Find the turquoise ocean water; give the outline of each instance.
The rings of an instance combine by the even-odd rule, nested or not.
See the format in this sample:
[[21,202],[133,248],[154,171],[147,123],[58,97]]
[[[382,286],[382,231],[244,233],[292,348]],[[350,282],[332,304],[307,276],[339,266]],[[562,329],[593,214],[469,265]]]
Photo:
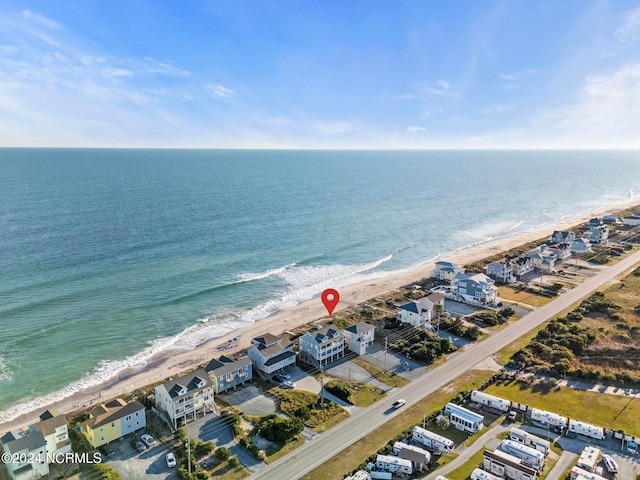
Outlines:
[[611,203],[627,199],[640,190],[640,152],[341,151],[299,151],[0,149],[0,421],[108,378],[127,367],[142,365],[152,353],[173,348],[189,348],[318,294],[327,286],[340,286],[412,266],[463,247],[552,225]]

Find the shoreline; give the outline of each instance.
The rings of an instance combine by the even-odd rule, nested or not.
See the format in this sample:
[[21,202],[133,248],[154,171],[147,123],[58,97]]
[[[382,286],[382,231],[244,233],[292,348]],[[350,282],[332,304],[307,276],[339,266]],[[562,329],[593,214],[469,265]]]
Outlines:
[[[184,350],[178,348],[168,349],[157,353],[148,359],[145,366],[125,369],[112,378],[100,384],[83,389],[57,401],[41,405],[29,412],[21,414],[0,424],[0,432],[21,428],[37,420],[39,413],[48,408],[54,408],[65,414],[96,405],[105,400],[127,394],[134,391],[163,381],[167,378],[196,367],[224,353],[232,354],[249,346],[251,338],[267,333],[280,334],[312,323],[327,317],[326,310],[317,297],[303,301],[293,307],[280,310],[271,315],[252,324],[232,331],[222,336],[210,339],[192,349]],[[589,218],[640,206],[640,198],[633,198],[616,202],[575,217],[559,224],[511,236],[492,239],[444,254],[403,271],[369,279],[340,287],[340,302],[335,313],[428,277],[434,268],[435,261],[443,259],[462,265],[479,261],[536,240],[547,237],[555,230],[564,230],[586,222]],[[218,349],[234,337],[238,339],[234,347],[223,350]]]

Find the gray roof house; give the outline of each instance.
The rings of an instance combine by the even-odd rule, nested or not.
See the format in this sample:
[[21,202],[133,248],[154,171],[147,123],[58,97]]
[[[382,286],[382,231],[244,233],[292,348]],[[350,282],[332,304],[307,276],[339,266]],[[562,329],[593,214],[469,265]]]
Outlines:
[[343,357],[344,355],[344,337],[338,328],[333,325],[329,325],[304,334],[298,339],[299,345],[299,359],[303,362],[314,366],[327,365]]
[[252,379],[252,360],[245,356],[237,360],[235,360],[223,355],[218,360],[213,359],[203,368],[207,373],[213,382],[215,394],[219,394],[225,391],[239,386]]
[[42,432],[36,431],[30,432],[26,434],[20,431],[11,431],[0,437],[0,441],[2,444],[2,452],[10,455],[15,454],[19,454],[18,458],[22,458],[26,461],[9,462],[4,464],[11,480],[23,480],[42,477],[49,474],[49,466],[46,455],[46,441]]
[[169,380],[155,388],[156,407],[166,414],[168,423],[173,429],[177,428],[179,423],[195,420],[200,413],[203,417],[209,411],[215,411],[214,396],[214,385],[206,371],[201,367],[192,372],[177,378]]

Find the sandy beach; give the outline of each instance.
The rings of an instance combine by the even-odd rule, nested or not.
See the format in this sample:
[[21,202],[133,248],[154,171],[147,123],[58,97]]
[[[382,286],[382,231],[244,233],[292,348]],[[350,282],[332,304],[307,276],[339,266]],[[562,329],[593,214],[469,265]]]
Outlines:
[[[99,403],[113,397],[128,393],[195,367],[221,354],[219,347],[235,337],[239,340],[233,349],[226,350],[225,353],[233,353],[248,346],[252,337],[267,333],[280,334],[327,316],[319,297],[302,302],[294,307],[282,310],[271,316],[246,327],[234,331],[225,336],[212,339],[188,351],[176,350],[169,350],[162,352],[150,360],[144,368],[124,370],[115,378],[95,387],[74,394],[47,407],[55,407],[64,414]],[[553,230],[562,230],[586,221],[591,217],[618,211],[638,205],[638,199],[631,199],[624,202],[616,203],[556,226],[511,237],[493,240],[456,252],[440,259],[451,261],[463,265],[486,258],[526,243],[549,236]],[[434,262],[427,262],[403,272],[365,281],[340,288],[341,299],[335,313],[385,293],[428,277],[434,268]],[[45,407],[18,417],[10,421],[0,424],[0,432],[23,427],[33,422]]]

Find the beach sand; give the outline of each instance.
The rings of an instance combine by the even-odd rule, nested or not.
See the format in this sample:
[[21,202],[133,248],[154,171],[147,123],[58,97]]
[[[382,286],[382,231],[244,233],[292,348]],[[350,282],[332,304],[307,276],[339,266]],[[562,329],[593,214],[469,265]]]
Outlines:
[[[51,405],[21,416],[0,425],[0,432],[24,427],[36,421],[39,414],[47,408],[56,408],[62,413],[72,412],[98,404],[111,398],[132,392],[198,366],[223,353],[230,354],[248,347],[252,338],[267,333],[280,334],[327,316],[326,311],[318,297],[302,302],[294,307],[282,310],[269,317],[220,337],[212,339],[190,350],[166,350],[151,358],[145,367],[137,370],[129,369],[103,384],[76,393]],[[582,223],[593,217],[630,208],[638,205],[638,199],[632,199],[599,209],[556,226],[522,234],[508,238],[497,239],[458,251],[439,259],[463,265],[481,260],[527,243],[547,237],[555,230],[563,230]],[[428,262],[405,271],[339,288],[341,298],[334,314],[344,309],[428,277],[434,269],[434,262]],[[234,347],[223,351],[219,349],[233,338],[239,339]]]

